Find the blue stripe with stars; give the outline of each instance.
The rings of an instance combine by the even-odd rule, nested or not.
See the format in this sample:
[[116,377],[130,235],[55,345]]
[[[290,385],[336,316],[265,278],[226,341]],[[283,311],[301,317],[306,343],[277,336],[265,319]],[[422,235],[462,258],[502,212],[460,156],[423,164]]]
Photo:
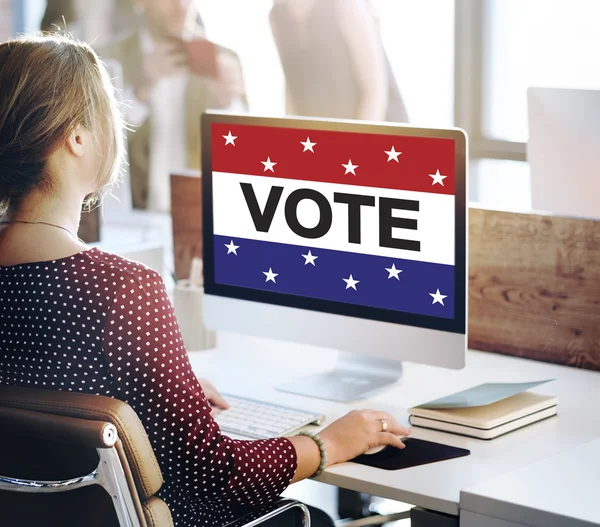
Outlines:
[[452,319],[454,315],[454,266],[330,250],[215,235],[214,240],[215,266],[215,282],[221,284],[275,292],[337,302],[374,307],[416,314]]

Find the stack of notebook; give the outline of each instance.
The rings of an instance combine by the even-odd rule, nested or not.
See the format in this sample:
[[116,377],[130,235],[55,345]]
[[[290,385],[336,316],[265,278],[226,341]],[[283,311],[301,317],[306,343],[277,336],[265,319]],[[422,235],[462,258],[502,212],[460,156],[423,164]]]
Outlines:
[[410,423],[414,426],[443,431],[461,435],[483,439],[492,439],[557,414],[558,397],[542,395],[526,391],[549,380],[530,383],[490,383],[481,385],[410,409]]

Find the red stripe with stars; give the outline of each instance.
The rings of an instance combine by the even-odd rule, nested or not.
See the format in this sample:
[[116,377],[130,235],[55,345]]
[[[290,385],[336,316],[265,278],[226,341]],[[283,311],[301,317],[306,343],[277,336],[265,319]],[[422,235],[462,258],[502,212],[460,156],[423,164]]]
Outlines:
[[455,145],[452,139],[300,129],[218,123],[212,123],[212,171],[310,181],[453,195],[455,190]]

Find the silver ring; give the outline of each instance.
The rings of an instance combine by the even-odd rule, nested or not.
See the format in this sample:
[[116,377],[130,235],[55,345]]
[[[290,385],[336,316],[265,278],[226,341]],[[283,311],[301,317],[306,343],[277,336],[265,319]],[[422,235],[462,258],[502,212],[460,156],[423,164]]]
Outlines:
[[386,432],[388,428],[388,424],[386,420],[385,419],[381,419],[382,428],[382,432]]

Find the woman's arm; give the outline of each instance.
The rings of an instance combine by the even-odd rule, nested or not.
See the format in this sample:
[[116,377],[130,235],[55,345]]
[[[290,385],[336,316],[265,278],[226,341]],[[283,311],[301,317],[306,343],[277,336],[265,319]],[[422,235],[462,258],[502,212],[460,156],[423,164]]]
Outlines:
[[[138,271],[125,274],[107,319],[101,344],[117,390],[116,396],[131,405],[144,425],[165,478],[177,482],[192,494],[197,495],[207,507],[219,507],[224,503],[257,507],[271,502],[288,486],[297,471],[298,459],[294,443],[284,438],[255,441],[238,441],[223,435],[211,414],[212,410],[193,371],[185,349],[173,309],[161,278],[156,272],[140,267]],[[302,464],[311,456],[309,445],[303,440],[299,447]],[[319,465],[319,452],[316,448],[314,466]],[[301,469],[302,475],[309,470]]]
[[305,436],[297,436],[289,438],[295,449],[297,460],[297,469],[291,482],[294,483],[310,477],[317,471],[321,461],[321,457],[319,448],[314,440]]
[[335,0],[337,4],[337,14],[341,30],[352,57],[352,61],[360,89],[360,98],[357,118],[367,120],[384,120],[387,112],[388,96],[388,79],[385,55],[375,21],[365,0]]
[[[316,472],[321,462],[320,450],[312,438],[306,437],[278,438],[254,441],[235,440],[223,435],[212,415],[212,409],[192,368],[179,330],[174,311],[161,278],[156,272],[140,267],[138,272],[121,276],[122,284],[109,311],[101,343],[119,398],[132,406],[143,424],[155,451],[162,471],[168,479],[178,482],[190,492],[199,496],[207,507],[231,503],[239,505],[261,506],[275,499],[289,484],[309,477]],[[390,444],[403,448],[399,436],[409,433],[387,414],[365,410],[354,411],[332,423],[319,434],[326,447],[328,466],[351,459],[376,446]],[[388,431],[382,430],[381,419],[388,421]]]

